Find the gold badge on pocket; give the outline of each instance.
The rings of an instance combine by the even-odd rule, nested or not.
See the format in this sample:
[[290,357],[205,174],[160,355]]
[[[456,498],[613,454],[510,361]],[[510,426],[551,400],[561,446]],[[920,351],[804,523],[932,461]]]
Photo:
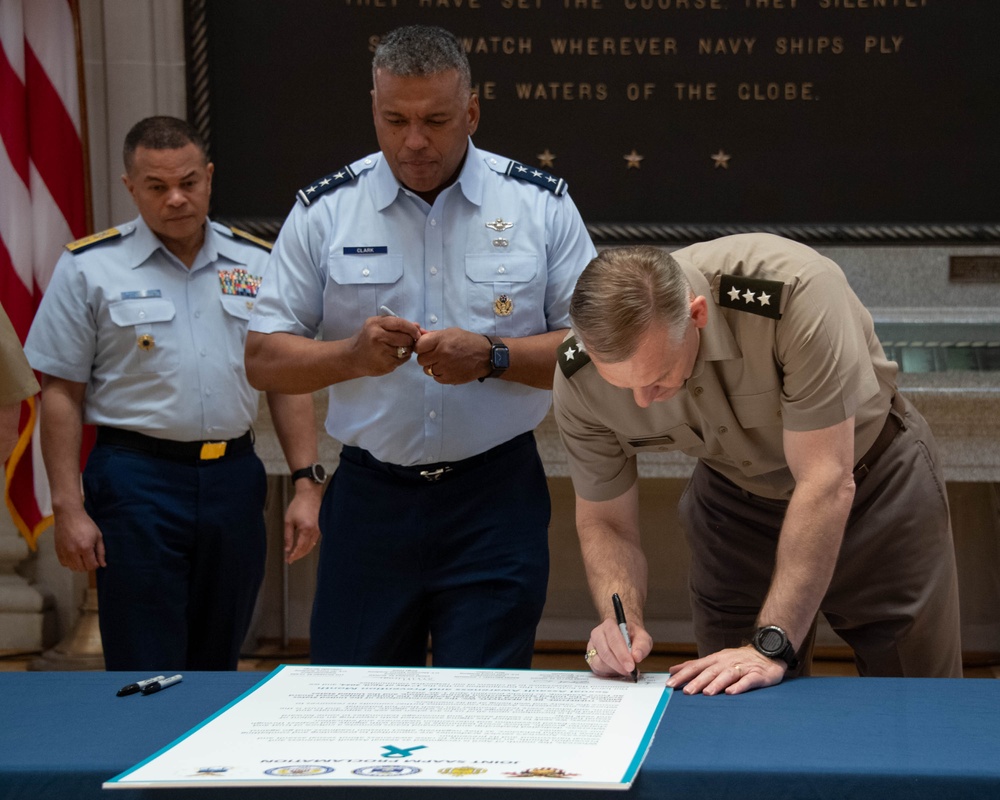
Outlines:
[[155,337],[151,334],[141,334],[137,340],[137,346],[144,351],[150,351],[155,345]]
[[513,308],[512,300],[505,294],[502,294],[495,299],[494,304],[494,311],[497,316],[505,317],[511,315]]

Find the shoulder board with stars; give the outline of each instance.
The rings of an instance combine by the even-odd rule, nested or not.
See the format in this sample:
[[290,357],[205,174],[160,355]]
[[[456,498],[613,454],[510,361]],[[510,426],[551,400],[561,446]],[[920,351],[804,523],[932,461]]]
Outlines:
[[308,206],[318,197],[331,190],[356,178],[358,174],[347,164],[340,169],[318,180],[298,191],[296,196],[303,205]]
[[777,320],[781,318],[780,306],[784,284],[778,281],[774,281],[724,274],[720,276],[719,301],[720,306],[747,312]]
[[566,181],[536,168],[511,160],[503,174],[535,184],[551,191],[558,196],[563,195],[568,187]]
[[272,251],[273,244],[248,232],[233,226],[229,226],[229,229],[234,236],[240,238],[249,242],[268,251]]
[[562,342],[557,349],[557,360],[560,368],[566,378],[571,378],[579,369],[592,361],[575,335]]
[[90,235],[74,241],[65,245],[66,249],[75,254],[78,254],[93,246],[103,242],[111,241],[119,238],[125,235],[117,228],[110,228],[101,232]]

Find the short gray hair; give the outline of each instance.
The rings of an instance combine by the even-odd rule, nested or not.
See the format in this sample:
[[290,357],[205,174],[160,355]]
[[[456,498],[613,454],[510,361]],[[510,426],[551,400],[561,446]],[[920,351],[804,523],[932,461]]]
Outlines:
[[691,287],[678,262],[665,251],[649,245],[605,249],[588,264],[578,280],[570,303],[570,314],[574,330],[588,352],[607,363],[619,363],[634,355],[641,338],[654,322],[666,323],[672,345],[679,344],[685,334],[690,317]]
[[379,69],[401,77],[426,76],[454,69],[458,71],[464,88],[471,89],[471,70],[465,49],[456,36],[440,27],[420,25],[399,27],[387,34],[380,42],[375,51],[372,64],[373,81]]

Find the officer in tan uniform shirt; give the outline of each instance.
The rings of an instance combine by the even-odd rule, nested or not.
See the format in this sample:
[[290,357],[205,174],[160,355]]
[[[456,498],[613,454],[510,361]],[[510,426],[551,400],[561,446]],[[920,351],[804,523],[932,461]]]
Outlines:
[[[961,677],[961,657],[955,561],[944,480],[926,421],[895,389],[896,364],[886,359],[870,317],[836,264],[806,246],[769,234],[742,234],[688,247],[671,254],[648,246],[607,250],[594,259],[579,279],[570,309],[575,333],[561,345],[554,389],[555,410],[577,496],[577,525],[591,590],[604,621],[593,630],[586,657],[596,674],[628,674],[653,648],[643,622],[647,567],[639,539],[636,455],[643,452],[680,450],[699,459],[679,509],[692,555],[690,587],[699,658],[673,667],[669,684],[690,693],[735,693],[772,684],[807,670],[818,611],[854,650],[860,675]],[[632,646],[630,651],[616,625],[610,599],[616,591],[624,602]]]

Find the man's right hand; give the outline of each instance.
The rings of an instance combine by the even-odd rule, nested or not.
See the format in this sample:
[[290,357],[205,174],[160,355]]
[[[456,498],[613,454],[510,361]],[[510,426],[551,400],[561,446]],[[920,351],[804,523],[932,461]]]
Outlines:
[[54,533],[55,549],[60,564],[76,572],[87,572],[106,565],[103,537],[98,527],[82,508],[79,512],[66,513],[61,511],[55,515]]
[[588,660],[590,668],[597,675],[603,677],[629,676],[638,665],[652,650],[653,639],[644,628],[629,622],[629,629],[632,645],[631,652],[627,647],[623,636],[615,620],[605,619],[602,623],[593,629],[588,644],[588,652],[595,649],[597,653]]
[[415,342],[422,334],[417,324],[395,316],[378,316],[367,318],[363,326],[351,339],[350,348],[361,373],[371,376],[380,376],[390,373],[411,359]]

